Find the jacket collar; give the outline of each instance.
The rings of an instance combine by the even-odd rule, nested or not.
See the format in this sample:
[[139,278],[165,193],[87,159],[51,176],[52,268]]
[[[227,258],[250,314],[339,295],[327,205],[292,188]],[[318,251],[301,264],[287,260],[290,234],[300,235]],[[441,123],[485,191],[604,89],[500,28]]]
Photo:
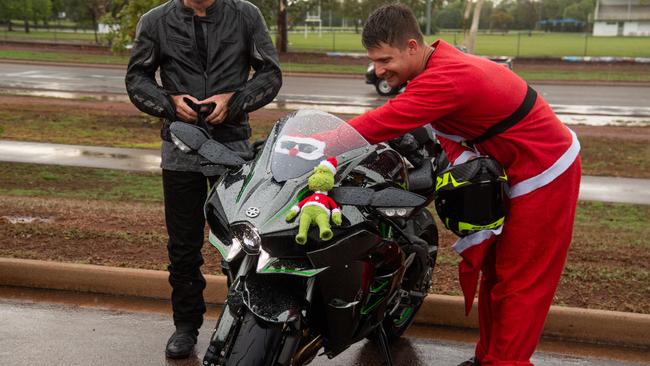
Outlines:
[[[184,5],[183,0],[174,0],[176,7],[177,11],[184,17],[188,18],[192,18],[194,15],[194,10]],[[210,18],[218,12],[225,0],[217,0],[206,9],[206,18]]]

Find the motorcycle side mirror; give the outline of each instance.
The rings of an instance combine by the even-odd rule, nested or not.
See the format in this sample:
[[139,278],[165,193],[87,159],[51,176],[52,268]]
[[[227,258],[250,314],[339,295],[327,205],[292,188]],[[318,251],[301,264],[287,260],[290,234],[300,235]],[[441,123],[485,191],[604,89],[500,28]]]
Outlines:
[[390,187],[383,189],[379,191],[375,191],[369,188],[359,187],[334,187],[329,194],[331,198],[341,205],[371,206],[372,207],[418,207],[426,204],[426,198],[415,193],[396,188]]
[[170,125],[170,129],[172,141],[180,150],[186,153],[198,151],[204,143],[210,139],[208,133],[203,129],[195,125],[179,121],[175,121]]
[[218,165],[222,165],[232,167],[236,167],[244,165],[247,162],[234,152],[219,142],[210,139],[203,143],[198,150],[198,153],[212,163]]

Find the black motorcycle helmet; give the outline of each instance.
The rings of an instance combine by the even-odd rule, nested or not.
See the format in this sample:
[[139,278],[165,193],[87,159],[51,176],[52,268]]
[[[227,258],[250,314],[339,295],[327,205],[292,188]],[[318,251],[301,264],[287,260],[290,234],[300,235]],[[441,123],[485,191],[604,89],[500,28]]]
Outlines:
[[503,224],[505,217],[505,206],[504,202],[507,177],[504,168],[495,160],[486,156],[481,156],[467,162],[450,167],[437,174],[436,178],[435,199],[436,210],[444,225],[458,236],[463,237],[482,230],[496,230]]

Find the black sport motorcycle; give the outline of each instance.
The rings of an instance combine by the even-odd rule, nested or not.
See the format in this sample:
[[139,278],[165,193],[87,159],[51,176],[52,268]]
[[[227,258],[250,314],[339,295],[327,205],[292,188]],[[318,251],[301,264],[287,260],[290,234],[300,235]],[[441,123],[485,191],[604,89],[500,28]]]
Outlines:
[[[388,343],[403,334],[413,321],[429,290],[437,254],[438,232],[430,211],[425,207],[433,200],[435,161],[440,151],[430,128],[424,127],[387,144],[371,145],[349,125],[337,117],[320,111],[300,110],[278,120],[265,142],[255,144],[253,154],[236,153],[208,137],[206,131],[194,125],[178,122],[171,124],[172,139],[181,150],[203,156],[206,176],[217,164],[230,167],[229,172],[221,176],[211,191],[205,204],[205,215],[210,228],[209,241],[222,255],[222,269],[228,280],[229,292],[203,361],[204,365],[243,365],[250,366],[305,365],[312,361],[321,349],[331,359],[359,340],[370,338],[378,342],[388,365],[392,364]],[[317,228],[312,228],[306,245],[295,244],[299,220],[289,223],[284,220],[288,210],[308,194],[307,181],[315,166],[330,155],[336,156],[338,163],[335,187],[329,194],[342,208],[343,224],[332,228],[334,235],[330,241],[320,241]]]

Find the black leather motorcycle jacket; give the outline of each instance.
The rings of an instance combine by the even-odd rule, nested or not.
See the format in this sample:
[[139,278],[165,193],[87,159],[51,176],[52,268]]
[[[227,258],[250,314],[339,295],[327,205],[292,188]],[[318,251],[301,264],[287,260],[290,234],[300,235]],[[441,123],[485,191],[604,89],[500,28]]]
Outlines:
[[[212,137],[221,142],[244,140],[251,136],[247,113],[255,110],[272,101],[282,85],[282,77],[278,57],[259,9],[249,2],[240,0],[218,0],[206,10],[206,16],[201,21],[206,23],[207,61],[205,68],[199,57],[199,53],[195,38],[194,23],[195,19],[193,10],[184,6],[182,0],[171,0],[147,12],[139,21],[125,81],[128,94],[134,105],[144,113],[163,118],[162,138],[169,141],[169,124],[177,118],[171,95],[188,94],[200,100],[222,93],[235,92],[229,102],[229,112],[224,122],[215,126]],[[155,74],[159,68],[162,86],[156,82]],[[251,68],[255,71],[249,81]]]

